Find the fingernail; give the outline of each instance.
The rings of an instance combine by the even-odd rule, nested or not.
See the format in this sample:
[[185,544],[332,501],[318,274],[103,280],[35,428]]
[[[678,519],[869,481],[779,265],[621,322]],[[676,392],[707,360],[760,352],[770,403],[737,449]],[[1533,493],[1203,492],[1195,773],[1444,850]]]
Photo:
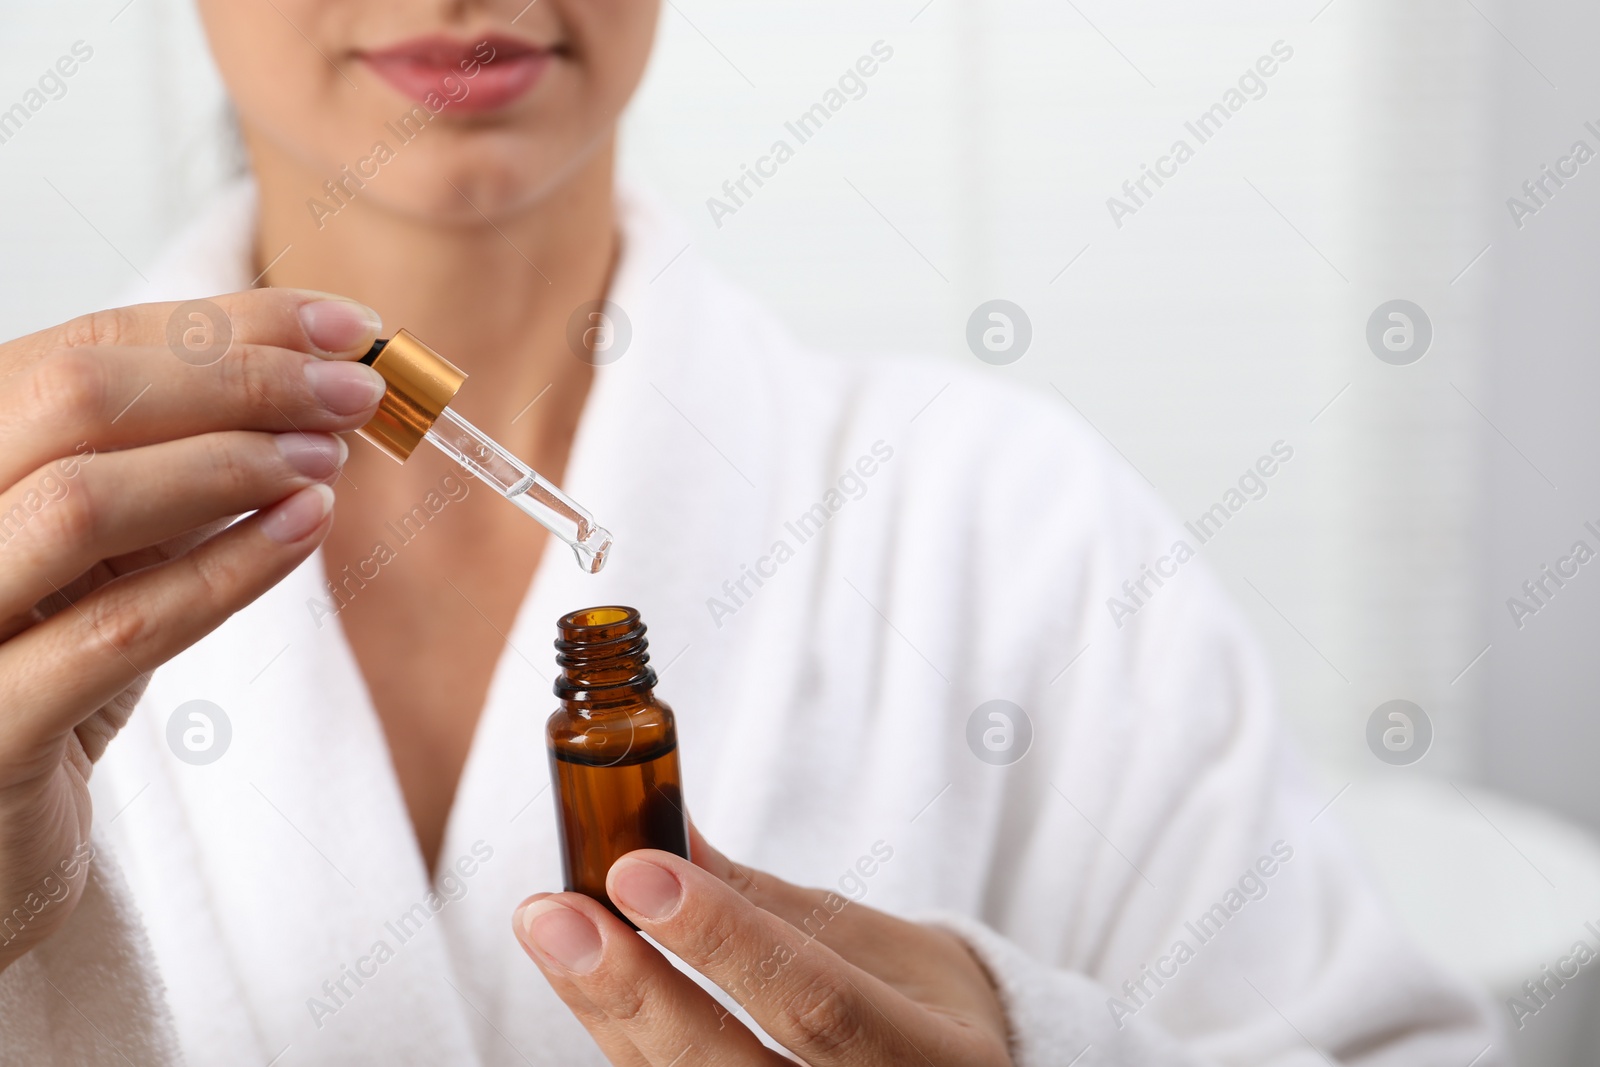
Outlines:
[[364,352],[377,337],[382,327],[381,317],[373,310],[353,301],[338,299],[324,299],[301,305],[299,315],[305,332],[312,345],[325,353],[339,353],[359,350]]
[[587,974],[598,965],[602,952],[602,941],[598,930],[586,917],[576,911],[550,899],[540,899],[527,904],[520,912],[518,922],[528,942],[567,970],[577,974]]
[[320,403],[333,414],[342,416],[357,414],[377,404],[387,387],[381,375],[369,367],[355,362],[312,359],[306,363],[305,372],[309,387]]
[[677,907],[682,895],[682,885],[669,871],[651,862],[624,857],[613,866],[609,880],[608,891],[614,902],[626,910],[648,919],[659,920],[671,914]]
[[343,439],[333,434],[315,433],[285,433],[277,435],[277,443],[280,453],[287,464],[298,473],[307,477],[322,479],[333,475],[344,462],[348,454],[348,448]]
[[328,515],[334,500],[333,490],[325,484],[316,484],[303,489],[271,508],[261,522],[261,530],[270,539],[282,544],[290,544],[300,540],[315,530]]

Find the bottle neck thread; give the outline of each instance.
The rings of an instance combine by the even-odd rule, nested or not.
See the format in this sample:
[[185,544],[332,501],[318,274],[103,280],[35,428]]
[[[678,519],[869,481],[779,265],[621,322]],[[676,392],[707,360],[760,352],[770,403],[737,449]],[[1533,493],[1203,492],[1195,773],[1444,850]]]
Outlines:
[[605,606],[571,612],[558,620],[557,663],[562,671],[552,686],[556,695],[569,705],[580,706],[614,702],[649,694],[656,682],[656,674],[649,664],[647,628],[634,608],[622,606]]

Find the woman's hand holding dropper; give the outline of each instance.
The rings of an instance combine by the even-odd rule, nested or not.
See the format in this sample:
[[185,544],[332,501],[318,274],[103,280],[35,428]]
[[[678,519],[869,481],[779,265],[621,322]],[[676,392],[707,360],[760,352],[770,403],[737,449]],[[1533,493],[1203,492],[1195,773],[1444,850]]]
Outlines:
[[[331,526],[332,483],[342,466],[346,446],[333,434],[358,428],[372,416],[383,390],[382,378],[358,362],[381,328],[375,312],[349,301],[303,290],[261,289],[217,298],[191,321],[192,305],[150,304],[103,311],[0,345],[0,970],[61,927],[77,902],[86,877],[91,811],[87,782],[93,764],[127,720],[154,668],[187,648],[288,574],[315,549]],[[198,330],[227,338],[200,356],[167,338]]]

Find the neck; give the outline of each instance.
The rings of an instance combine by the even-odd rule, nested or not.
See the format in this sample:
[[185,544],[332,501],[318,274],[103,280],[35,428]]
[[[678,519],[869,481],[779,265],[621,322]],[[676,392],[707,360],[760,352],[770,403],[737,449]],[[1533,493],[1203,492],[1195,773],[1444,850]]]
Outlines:
[[466,221],[442,221],[401,214],[371,195],[357,195],[319,225],[308,208],[308,197],[332,203],[322,191],[323,176],[246,133],[261,196],[254,254],[262,284],[315,289],[355,298],[379,312],[389,334],[402,326],[468,371],[470,379],[460,398],[463,413],[517,452],[529,457],[566,451],[592,377],[592,368],[567,350],[567,318],[583,302],[604,298],[618,245],[613,198],[613,150],[608,144],[537,202],[513,212],[484,216],[473,210]]

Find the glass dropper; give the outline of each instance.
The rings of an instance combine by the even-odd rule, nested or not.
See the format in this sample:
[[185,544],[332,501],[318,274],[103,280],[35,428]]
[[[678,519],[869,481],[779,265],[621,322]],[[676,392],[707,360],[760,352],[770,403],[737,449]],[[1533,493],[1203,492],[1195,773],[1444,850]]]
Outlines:
[[421,440],[427,440],[572,547],[581,567],[591,574],[603,568],[612,542],[610,533],[595,523],[592,515],[560,490],[448,406],[467,377],[464,371],[402,329],[389,339],[378,339],[362,360],[383,375],[388,388],[375,417],[357,433],[403,464]]
[[596,574],[604,565],[611,543],[611,534],[595,523],[590,514],[553,484],[534,471],[447,406],[424,435],[426,439],[572,547],[583,569]]

